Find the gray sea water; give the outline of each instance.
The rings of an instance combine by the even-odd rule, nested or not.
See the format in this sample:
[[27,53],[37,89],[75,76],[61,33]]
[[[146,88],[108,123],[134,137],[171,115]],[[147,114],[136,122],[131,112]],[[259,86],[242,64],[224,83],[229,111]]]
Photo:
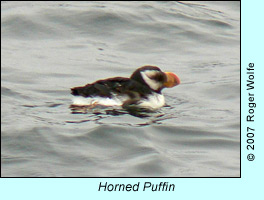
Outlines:
[[[1,2],[1,176],[9,177],[136,177],[240,177],[240,2],[77,2]],[[100,79],[118,76],[129,77],[134,70],[142,65],[157,65],[164,71],[175,72],[181,78],[181,85],[163,91],[168,106],[146,116],[134,116],[124,111],[116,112],[112,110],[91,110],[85,113],[74,114],[69,107],[71,102],[70,88],[87,84]]]

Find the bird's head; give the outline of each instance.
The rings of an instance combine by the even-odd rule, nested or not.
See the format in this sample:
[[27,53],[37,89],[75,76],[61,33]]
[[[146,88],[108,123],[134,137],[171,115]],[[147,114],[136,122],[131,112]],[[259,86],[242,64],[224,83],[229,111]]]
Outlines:
[[131,75],[130,79],[134,80],[146,85],[156,92],[160,92],[163,88],[170,88],[180,84],[180,80],[178,76],[175,74],[171,72],[162,72],[158,67],[154,66],[144,66],[139,68]]

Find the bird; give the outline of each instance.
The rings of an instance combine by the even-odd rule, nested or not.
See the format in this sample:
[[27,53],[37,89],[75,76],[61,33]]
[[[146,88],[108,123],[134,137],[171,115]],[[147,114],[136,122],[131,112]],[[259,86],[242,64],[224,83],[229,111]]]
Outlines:
[[93,108],[99,105],[102,106],[120,106],[124,109],[131,109],[156,110],[164,106],[165,104],[165,98],[161,91],[165,88],[171,88],[180,84],[180,78],[175,74],[171,72],[163,72],[159,67],[150,65],[146,65],[135,70],[129,78],[123,77],[116,77],[104,79],[99,80],[92,83],[86,84],[85,86],[75,87],[71,88],[71,94],[74,96],[72,106],[87,106]]

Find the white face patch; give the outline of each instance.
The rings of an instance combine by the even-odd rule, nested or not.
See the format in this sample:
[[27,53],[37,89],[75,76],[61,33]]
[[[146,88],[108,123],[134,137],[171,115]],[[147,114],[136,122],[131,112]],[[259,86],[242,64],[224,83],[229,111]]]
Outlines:
[[150,78],[151,77],[155,76],[155,75],[160,72],[153,70],[146,70],[142,72],[140,72],[143,79],[147,85],[149,85],[150,88],[154,90],[157,90],[162,87],[162,83],[161,82],[157,82],[157,81]]

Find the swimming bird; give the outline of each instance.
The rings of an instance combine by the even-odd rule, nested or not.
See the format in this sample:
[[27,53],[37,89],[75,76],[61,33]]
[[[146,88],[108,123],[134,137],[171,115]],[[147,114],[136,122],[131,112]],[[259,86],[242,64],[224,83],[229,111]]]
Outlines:
[[121,77],[117,77],[99,80],[93,83],[88,84],[84,86],[77,87],[71,88],[71,94],[74,95],[73,102],[72,106],[88,106],[92,108],[98,105],[105,106],[121,106],[125,109],[136,109],[157,110],[165,105],[165,99],[161,91],[165,88],[171,88],[175,86],[180,84],[180,80],[178,76],[171,72],[162,72],[159,67],[153,66],[143,66],[134,71],[130,77],[130,78]]

